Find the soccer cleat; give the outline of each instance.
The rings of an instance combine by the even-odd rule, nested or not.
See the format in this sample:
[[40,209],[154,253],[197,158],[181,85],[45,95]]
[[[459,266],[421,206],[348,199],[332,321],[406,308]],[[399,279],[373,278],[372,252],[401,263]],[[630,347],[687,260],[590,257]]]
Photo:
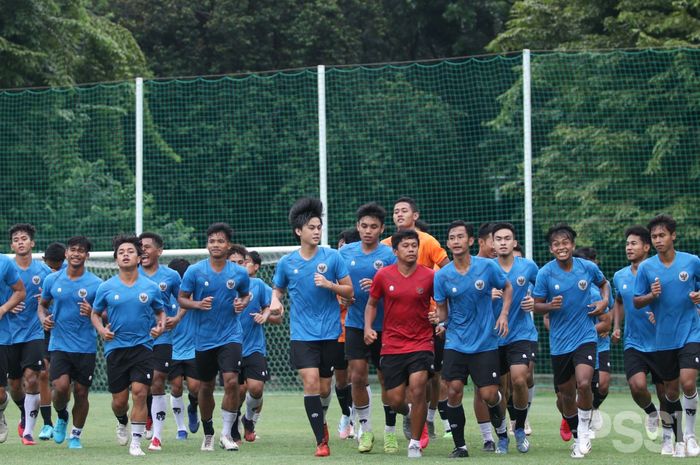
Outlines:
[[675,446],[675,449],[673,455],[674,458],[684,458],[688,455],[686,455],[686,450],[685,443],[683,442],[677,442]]
[[327,423],[324,422],[323,427],[323,437],[322,442],[328,444],[329,442],[329,434],[328,427]]
[[17,431],[20,438],[22,438],[24,434],[24,426],[21,420],[18,422]]
[[411,433],[411,429],[410,418],[408,415],[404,415],[403,420],[403,426],[402,424],[403,429],[403,433],[406,439],[406,440],[410,440],[412,436]]
[[686,452],[687,456],[692,457],[696,457],[700,455],[700,447],[695,437],[693,436],[687,436],[685,441],[686,445]]
[[581,459],[585,457],[585,455],[580,451],[577,443],[575,442],[571,450],[571,458],[577,459]]
[[363,432],[359,439],[358,451],[362,453],[370,452],[372,450],[374,443],[374,434],[371,432]]
[[27,434],[22,437],[22,444],[25,445],[29,446],[30,445],[35,445],[36,443],[33,438],[31,434]]
[[507,454],[508,452],[508,448],[510,439],[509,439],[507,435],[498,438],[498,444],[495,451],[496,454]]
[[518,451],[522,453],[527,453],[529,450],[529,441],[525,432],[524,429],[515,429],[514,434],[516,441],[516,446]]
[[589,439],[595,439],[596,437],[596,432],[593,430],[589,430],[587,434]]
[[669,438],[664,438],[662,444],[661,451],[661,455],[668,456],[672,456],[674,453],[674,445],[672,440],[669,436]]
[[187,406],[188,422],[188,426],[191,433],[193,434],[197,432],[200,424],[199,421],[196,407],[192,408],[192,404]]
[[314,454],[317,457],[325,457],[330,456],[330,449],[327,443],[325,442],[320,443],[322,444],[318,444],[316,450]]
[[354,437],[352,432],[353,428],[352,423],[349,417],[345,415],[342,415],[339,422],[338,428],[339,438],[343,440]]
[[65,440],[67,427],[67,423],[64,419],[59,418],[56,423],[55,427],[53,430],[53,438],[56,444],[61,444]]
[[219,443],[220,447],[227,451],[238,451],[240,446],[236,443],[230,435],[221,434],[219,439]]
[[392,432],[384,432],[384,452],[391,454],[398,452],[398,444],[397,440],[396,433]]
[[44,425],[41,430],[38,436],[40,440],[45,441],[52,439],[54,434],[54,428],[50,425]]
[[179,440],[187,440],[188,436],[188,434],[186,430],[178,430],[177,432],[176,439]]
[[658,436],[659,420],[659,416],[658,412],[655,412],[646,416],[645,427],[648,438],[655,441]]
[[569,426],[567,421],[563,418],[562,419],[560,427],[560,435],[563,441],[567,442],[571,440],[572,436],[572,433]]
[[160,439],[156,437],[153,437],[148,447],[148,450],[153,451],[161,451],[162,447]]
[[586,455],[591,451],[592,447],[591,441],[590,440],[587,434],[585,434],[579,433],[578,446],[580,451],[585,455]]
[[433,422],[425,422],[427,423],[427,427],[428,435],[431,440],[437,439],[437,435],[435,431],[435,423]]
[[144,456],[146,455],[142,449],[141,448],[140,444],[135,442],[132,442],[129,447],[129,454],[132,456]]
[[152,429],[153,421],[151,417],[147,418],[145,429],[145,433],[144,437],[149,440],[153,438],[153,433]]
[[420,458],[422,457],[422,453],[421,449],[419,445],[409,445],[408,450],[408,455],[407,453],[408,458]]
[[450,430],[446,430],[448,431],[445,431],[442,437],[444,438],[442,439],[452,439],[452,431]]
[[590,430],[594,431],[598,431],[602,428],[603,424],[603,421],[601,413],[599,409],[593,409],[592,411],[590,425]]
[[118,444],[124,446],[129,442],[129,436],[127,430],[127,425],[123,425],[119,422],[116,429],[116,436]]
[[489,440],[485,441],[482,448],[482,452],[495,452],[496,450],[496,445],[493,440]]
[[244,437],[247,442],[254,442],[256,439],[255,425],[253,421],[247,419],[244,414],[241,418],[244,429]]
[[530,423],[529,425],[529,421],[526,420],[524,430],[527,436],[531,435],[532,433],[532,429]]
[[423,450],[427,448],[429,444],[430,440],[427,424],[424,423],[423,429],[420,438],[420,446],[421,450]]
[[0,443],[4,443],[7,439],[8,435],[8,429],[6,419],[3,411],[0,414]]
[[456,447],[448,456],[448,458],[454,459],[455,458],[466,458],[470,456],[466,447]]
[[71,449],[82,449],[83,447],[81,443],[81,441],[79,437],[70,437],[68,443],[68,448]]
[[207,451],[209,452],[214,451],[214,440],[213,435],[205,435],[201,446],[200,449],[202,451]]

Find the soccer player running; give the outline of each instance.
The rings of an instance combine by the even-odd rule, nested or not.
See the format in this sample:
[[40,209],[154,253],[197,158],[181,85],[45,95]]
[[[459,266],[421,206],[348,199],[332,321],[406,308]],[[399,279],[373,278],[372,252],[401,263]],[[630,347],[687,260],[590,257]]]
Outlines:
[[52,362],[49,368],[49,374],[53,389],[53,404],[58,417],[53,433],[53,439],[58,445],[65,441],[69,417],[67,408],[71,395],[71,382],[74,401],[72,411],[73,421],[68,444],[69,449],[82,449],[81,436],[89,410],[88,392],[92,382],[96,359],[96,333],[91,321],[92,306],[99,286],[103,281],[84,267],[92,247],[91,241],[83,236],[75,236],[68,239],[64,257],[68,264],[65,269],[52,273],[45,279],[38,311],[43,328],[50,334],[49,349]]
[[[153,342],[153,361],[154,373],[149,395],[147,400],[153,425],[152,438],[148,448],[152,451],[162,451],[162,432],[165,421],[167,406],[167,402],[165,394],[165,383],[172,366],[172,337],[173,319],[177,316],[179,308],[177,301],[181,280],[180,276],[176,271],[164,266],[160,266],[159,259],[163,252],[164,244],[162,237],[154,232],[145,232],[139,235],[142,251],[139,273],[157,284],[162,294],[162,298],[166,315],[166,324],[165,331]],[[183,438],[178,426],[178,439],[186,439],[186,430]]]
[[[666,402],[664,408],[676,426],[676,441],[674,457],[700,456],[700,449],[695,434],[695,425],[698,400],[696,382],[700,365],[700,318],[696,306],[700,301],[700,293],[695,289],[700,276],[700,259],[694,255],[675,250],[674,243],[676,239],[676,222],[670,215],[658,215],[649,222],[648,229],[657,255],[640,263],[635,281],[634,305],[638,309],[649,306],[653,312],[656,322],[656,356],[659,372],[665,387]],[[683,411],[686,417],[685,430],[682,429]],[[684,392],[680,398],[680,389]]]
[[244,268],[228,260],[228,252],[232,244],[233,229],[226,223],[214,223],[206,231],[209,258],[202,260],[188,268],[183,278],[178,301],[182,308],[193,310],[195,333],[195,355],[198,374],[200,378],[199,404],[204,433],[201,451],[214,451],[214,430],[212,417],[215,404],[214,395],[217,372],[221,370],[224,386],[224,394],[221,407],[223,424],[219,440],[220,447],[228,451],[238,451],[238,446],[231,436],[231,429],[236,419],[239,402],[238,374],[240,370],[243,338],[239,315],[250,299],[248,274]]
[[8,433],[6,418],[4,413],[9,402],[7,391],[8,354],[10,350],[12,341],[12,335],[7,314],[25,299],[26,293],[24,285],[11,259],[0,253],[0,443],[4,443],[7,439]]
[[[392,248],[397,260],[395,264],[380,269],[375,275],[371,285],[370,294],[365,310],[364,341],[369,347],[378,340],[378,333],[373,327],[379,300],[383,298],[384,306],[380,363],[389,406],[393,411],[410,418],[411,438],[408,445],[408,458],[418,458],[422,456],[420,439],[424,431],[427,413],[427,403],[420,401],[426,398],[427,386],[434,367],[433,338],[433,327],[429,320],[433,290],[433,270],[418,264],[419,248],[419,233],[413,230],[400,230],[391,236]],[[411,404],[406,403],[410,399],[416,400]]]
[[289,221],[295,236],[301,243],[300,249],[285,256],[278,262],[273,279],[273,292],[270,309],[274,313],[282,313],[281,299],[287,289],[291,300],[290,309],[291,364],[298,372],[303,384],[305,410],[316,440],[315,456],[330,456],[328,428],[324,417],[331,400],[331,383],[334,366],[340,347],[337,341],[341,333],[340,308],[337,296],[347,299],[353,298],[353,286],[346,267],[337,250],[319,247],[322,229],[322,203],[318,199],[305,197],[296,201],[290,210]]
[[[115,260],[119,269],[119,273],[101,284],[97,289],[91,316],[92,323],[104,342],[104,350],[107,366],[108,389],[112,395],[112,410],[118,421],[117,430],[117,440],[120,445],[126,445],[128,441],[127,428],[130,390],[133,405],[131,412],[131,442],[129,448],[130,456],[144,456],[140,441],[144,435],[147,416],[147,394],[153,375],[153,341],[164,332],[166,316],[161,291],[155,283],[140,274],[138,268],[142,251],[139,237],[120,235],[113,240]],[[106,311],[106,324],[102,321]],[[157,318],[154,327],[154,314]]]
[[[462,402],[464,386],[470,375],[488,409],[491,421],[499,436],[498,453],[507,453],[509,441],[501,403],[502,397],[499,391],[499,339],[508,336],[508,322],[513,290],[505,275],[494,260],[469,255],[469,249],[474,239],[472,226],[459,220],[448,225],[447,244],[453,255],[453,262],[436,273],[434,281],[437,312],[431,313],[431,322],[446,324],[446,343],[442,377],[448,383],[448,402],[447,409],[455,448],[448,457],[455,458],[469,457],[464,435],[465,417]],[[492,309],[492,288],[502,290],[502,309],[496,320]]]
[[[591,450],[591,443],[588,434],[592,408],[592,394],[591,385],[595,366],[597,335],[594,323],[591,318],[602,314],[608,306],[609,292],[608,282],[596,264],[590,261],[574,257],[576,232],[567,224],[557,224],[549,229],[546,236],[553,259],[539,270],[533,294],[535,301],[534,312],[541,314],[548,314],[550,322],[550,343],[554,382],[561,396],[562,412],[575,439],[571,458],[582,458]],[[591,283],[598,286],[602,296],[601,301],[591,304]]]
[[[648,436],[653,439],[657,434],[659,423],[659,414],[647,386],[647,374],[650,372],[662,410],[665,404],[664,384],[659,375],[659,369],[654,355],[656,351],[656,330],[654,324],[649,321],[648,314],[652,309],[646,306],[640,310],[635,309],[633,301],[636,275],[640,264],[647,259],[651,246],[651,237],[648,230],[642,226],[633,226],[625,230],[626,245],[625,252],[630,265],[616,272],[613,279],[616,295],[613,310],[614,323],[611,337],[612,343],[618,343],[623,336],[622,325],[624,321],[624,346],[623,358],[625,373],[632,397],[639,407],[643,409],[647,415],[645,424]],[[663,421],[662,454],[672,455],[674,451],[672,433],[673,424]]]
[[8,376],[10,380],[11,394],[21,413],[21,419],[18,429],[24,445],[34,445],[33,431],[39,412],[40,401],[39,378],[40,372],[46,369],[44,362],[44,332],[37,313],[38,303],[44,279],[51,271],[46,264],[32,259],[32,252],[36,230],[32,224],[14,224],[10,229],[11,248],[15,254],[13,263],[26,289],[26,298],[9,313],[8,320],[12,335],[12,344],[8,353]]
[[[509,398],[507,391],[512,390],[512,402],[511,419],[515,421],[514,434],[518,451],[525,453],[530,449],[525,430],[525,423],[528,413],[529,400],[528,385],[528,375],[534,351],[532,347],[537,344],[538,335],[531,313],[534,308],[534,300],[530,294],[530,288],[535,284],[538,269],[536,264],[530,259],[515,256],[513,252],[517,243],[515,228],[511,223],[498,223],[493,226],[493,240],[498,258],[498,264],[507,277],[513,290],[512,303],[509,311],[508,336],[499,340],[501,387],[505,397]],[[494,302],[494,316],[500,315],[502,306],[502,291],[496,290],[498,297]],[[507,381],[510,374],[510,384]]]
[[[382,390],[382,399],[385,405],[386,424],[384,435],[384,452],[393,453],[398,451],[395,427],[396,416],[387,405],[387,395],[384,386],[384,380],[379,364],[382,341],[383,305],[381,301],[377,302],[377,312],[372,328],[378,334],[376,339],[370,346],[364,342],[365,311],[373,278],[379,270],[396,262],[396,258],[391,248],[379,242],[379,237],[383,234],[386,212],[383,207],[375,203],[368,203],[359,207],[356,214],[357,219],[356,228],[360,236],[360,241],[347,244],[340,249],[340,253],[349,271],[354,290],[354,299],[349,307],[345,322],[346,337],[345,344],[345,355],[348,360],[351,376],[353,404],[361,429],[358,447],[359,452],[369,452],[373,449],[374,439],[371,417],[371,398],[367,388],[370,358],[377,371]],[[387,425],[393,421],[392,426]]]

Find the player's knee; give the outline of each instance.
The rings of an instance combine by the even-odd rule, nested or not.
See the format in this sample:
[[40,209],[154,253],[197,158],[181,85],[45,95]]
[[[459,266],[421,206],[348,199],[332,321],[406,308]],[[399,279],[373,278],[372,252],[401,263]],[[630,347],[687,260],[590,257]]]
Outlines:
[[27,369],[24,374],[25,391],[30,392],[34,392],[38,391],[39,373],[33,370]]
[[681,387],[683,391],[686,396],[691,396],[695,394],[697,390],[696,384],[696,380],[697,376],[693,377],[687,377],[681,378],[680,383]]

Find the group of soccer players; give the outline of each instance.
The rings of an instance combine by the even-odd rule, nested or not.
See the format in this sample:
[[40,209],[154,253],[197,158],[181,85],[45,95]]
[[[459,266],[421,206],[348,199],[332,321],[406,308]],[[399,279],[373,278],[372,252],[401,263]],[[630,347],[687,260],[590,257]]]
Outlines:
[[[45,423],[39,436],[78,450],[89,409],[88,392],[93,380],[98,336],[104,341],[108,386],[117,423],[116,438],[134,456],[144,455],[141,439],[150,438],[149,451],[161,451],[167,407],[166,382],[171,384],[171,406],[180,440],[203,427],[202,451],[214,450],[214,392],[218,380],[222,385],[220,448],[238,451],[242,422],[245,441],[255,441],[265,382],[270,379],[263,326],[283,321],[285,293],[289,300],[290,362],[302,380],[305,410],[316,442],[315,456],[330,456],[326,413],[331,401],[331,382],[336,368],[336,390],[343,414],[339,428],[341,438],[356,436],[359,453],[371,452],[375,442],[368,375],[370,361],[377,370],[384,407],[384,453],[397,453],[396,419],[403,415],[408,457],[417,459],[435,436],[436,410],[455,446],[449,458],[468,458],[462,397],[469,376],[475,385],[474,414],[482,433],[484,452],[509,453],[508,416],[518,452],[529,451],[527,416],[534,392],[533,374],[538,336],[532,314],[546,315],[562,439],[574,439],[570,457],[581,458],[589,453],[610,378],[609,344],[623,340],[625,371],[633,399],[647,413],[646,430],[652,436],[662,426],[662,455],[700,456],[695,433],[696,383],[700,361],[700,258],[674,249],[676,222],[666,214],[653,218],[646,227],[634,226],[624,231],[629,266],[616,273],[612,285],[600,271],[590,248],[576,249],[576,231],[562,223],[549,228],[547,239],[553,259],[541,268],[518,252],[516,232],[511,223],[484,224],[475,235],[471,224],[456,220],[447,227],[446,243],[453,261],[421,221],[415,201],[404,196],[395,202],[393,216],[396,232],[384,240],[386,210],[374,202],[358,207],[355,238],[348,234],[339,250],[321,247],[322,205],[318,199],[304,197],[291,206],[289,223],[301,247],[278,261],[271,287],[255,276],[262,263],[258,254],[232,242],[233,231],[226,223],[214,223],[206,230],[208,258],[192,265],[181,259],[161,267],[164,240],[156,233],[115,237],[114,254],[119,273],[104,282],[85,268],[92,244],[81,235],[47,248],[44,263],[32,259],[35,230],[31,224],[15,224],[9,233],[14,259],[0,255],[0,443],[9,436],[4,414],[10,396],[22,412],[18,432],[24,445],[32,445],[39,410]],[[647,381],[649,373],[656,388],[660,408],[653,403]],[[50,398],[57,415],[56,425],[51,423]],[[479,244],[479,255],[469,254],[475,239]],[[189,406],[183,401],[184,385],[188,390]]]

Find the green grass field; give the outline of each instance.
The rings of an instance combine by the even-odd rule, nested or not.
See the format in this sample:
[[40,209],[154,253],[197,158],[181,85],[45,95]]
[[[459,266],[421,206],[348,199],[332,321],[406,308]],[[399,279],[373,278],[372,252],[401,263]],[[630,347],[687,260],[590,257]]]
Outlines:
[[[103,465],[142,462],[154,464],[231,464],[278,464],[293,465],[319,461],[347,464],[402,463],[408,461],[405,451],[406,443],[400,434],[401,416],[398,421],[401,452],[393,456],[384,454],[382,447],[383,415],[380,403],[375,394],[373,415],[376,437],[375,449],[369,454],[358,454],[355,441],[338,439],[335,431],[339,417],[339,409],[335,400],[329,411],[328,420],[331,431],[331,457],[322,459],[313,458],[314,442],[304,411],[301,394],[266,394],[262,417],[257,428],[261,438],[253,443],[242,443],[240,452],[228,452],[218,449],[212,453],[200,452],[201,430],[186,441],[176,441],[174,419],[169,411],[163,441],[163,451],[157,453],[146,451],[147,457],[135,458],[128,455],[128,450],[116,443],[114,430],[116,423],[110,408],[110,395],[102,393],[91,394],[91,410],[83,436],[84,450],[68,450],[66,444],[58,445],[53,442],[41,442],[32,447],[22,446],[16,432],[18,410],[11,404],[6,411],[11,434],[6,443],[0,444],[1,464],[24,464]],[[672,461],[674,459],[661,457],[657,451],[659,444],[644,439],[641,411],[626,393],[616,393],[609,396],[602,409],[606,417],[606,428],[593,443],[593,451],[583,460],[601,463],[638,465]],[[527,454],[519,454],[512,439],[508,463],[542,464],[570,462],[569,445],[561,440],[558,433],[560,419],[554,405],[554,394],[550,392],[537,393],[530,418],[534,432],[530,437],[531,449]],[[480,452],[481,440],[471,407],[471,393],[464,393],[467,418],[467,443],[470,449],[469,463],[504,463],[504,457]],[[422,463],[444,463],[453,446],[452,441],[441,438],[432,442],[424,452]],[[215,413],[215,426],[218,435],[221,423],[220,415]],[[36,438],[41,424],[40,419],[34,433]],[[700,463],[697,459],[687,458],[694,463]]]

